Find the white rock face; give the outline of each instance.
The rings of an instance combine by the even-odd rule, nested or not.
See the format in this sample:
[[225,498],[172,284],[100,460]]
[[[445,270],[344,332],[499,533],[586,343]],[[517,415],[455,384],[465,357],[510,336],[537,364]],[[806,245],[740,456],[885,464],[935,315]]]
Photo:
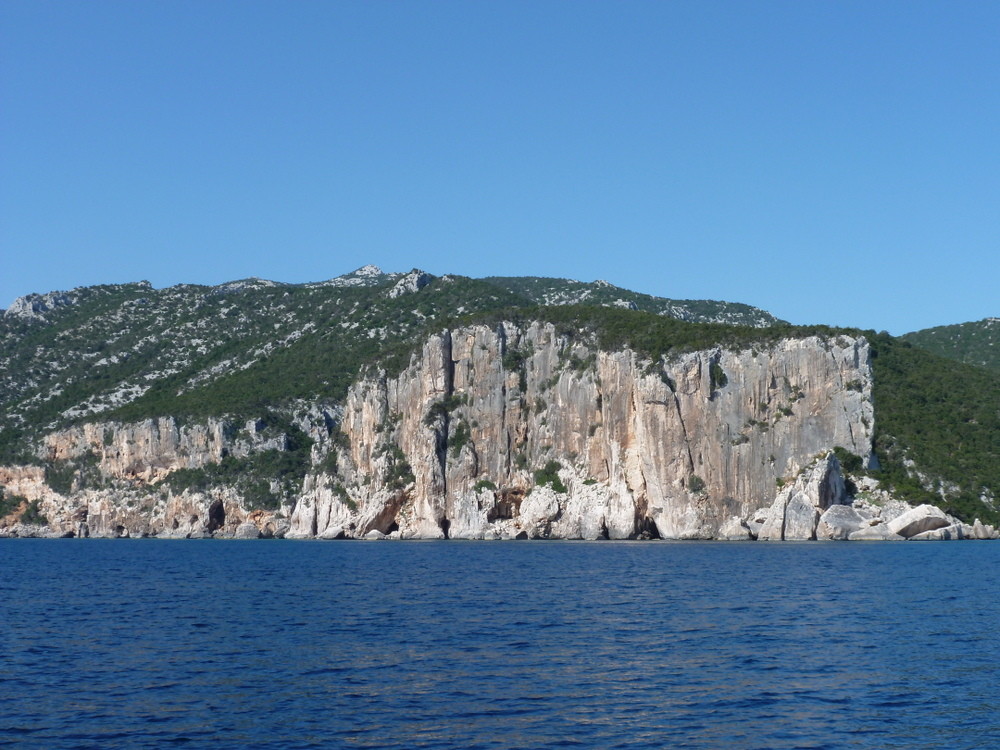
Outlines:
[[970,538],[980,540],[995,539],[1000,538],[1000,534],[993,526],[983,524],[980,519],[976,518],[971,528],[971,533]]
[[821,513],[831,507],[845,503],[848,499],[838,460],[831,452],[801,473],[792,485],[784,487],[776,498],[757,533],[757,539],[764,541],[786,541],[815,539],[817,526]]
[[418,291],[428,284],[432,279],[431,275],[415,269],[404,276],[389,290],[388,295],[391,299],[406,294],[414,293]]
[[857,531],[850,533],[848,537],[849,541],[903,541],[905,538],[892,532],[886,524],[878,524],[873,526],[865,527]]
[[924,504],[910,510],[889,522],[888,526],[891,531],[905,538],[914,537],[921,533],[949,526],[952,522],[944,512],[935,506]]
[[[552,325],[533,324],[524,329],[506,323],[497,327],[473,326],[432,336],[400,375],[369,378],[353,386],[344,405],[342,429],[350,444],[338,454],[339,478],[346,496],[323,489],[323,482],[308,483],[293,515],[289,536],[314,536],[333,523],[355,537],[373,528],[389,534],[397,526],[404,538],[494,538],[520,534],[566,538],[630,538],[647,531],[665,538],[714,538],[730,517],[747,518],[753,509],[774,501],[776,477],[794,475],[836,444],[864,457],[870,454],[872,417],[869,345],[859,338],[785,340],[765,349],[697,351],[663,363],[648,363],[629,351],[601,352],[558,336]],[[807,491],[807,504],[821,511],[841,498],[843,488],[820,488],[818,478]],[[534,473],[555,460],[565,490],[535,487]],[[811,510],[802,526],[816,530]]]
[[4,313],[5,316],[15,317],[25,319],[35,319],[42,318],[46,312],[59,307],[65,307],[73,304],[77,301],[74,296],[65,292],[51,292],[44,294],[31,294],[18,297]]
[[232,441],[227,439],[227,433],[232,427],[224,420],[210,419],[204,424],[181,425],[172,416],[126,424],[107,422],[90,423],[47,435],[44,444],[47,460],[70,460],[91,452],[99,456],[99,467],[105,475],[116,478],[154,482],[181,468],[196,468],[220,461],[233,446]]
[[817,525],[816,534],[816,539],[839,540],[847,540],[851,534],[869,526],[868,520],[860,515],[853,507],[846,505],[833,505],[822,514]]
[[909,541],[936,541],[957,540],[974,538],[974,532],[972,527],[961,523],[955,523],[947,526],[922,532],[909,537]]
[[260,532],[256,525],[249,522],[238,525],[233,533],[233,538],[238,539],[256,539],[260,538]]
[[746,523],[736,515],[727,520],[720,529],[718,536],[719,540],[732,541],[747,541],[752,538],[750,529]]

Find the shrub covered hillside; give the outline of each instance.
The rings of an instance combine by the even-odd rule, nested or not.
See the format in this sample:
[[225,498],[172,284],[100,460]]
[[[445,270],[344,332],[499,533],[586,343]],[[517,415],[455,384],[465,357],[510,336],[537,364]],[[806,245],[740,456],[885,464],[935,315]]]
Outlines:
[[876,422],[876,450],[882,469],[875,475],[911,502],[933,503],[962,518],[1000,519],[996,502],[1000,489],[1000,372],[948,360],[886,334],[869,334],[873,344],[874,358]]
[[969,364],[1000,370],[1000,318],[992,317],[979,321],[931,328],[903,335],[902,339],[922,348],[946,358]]

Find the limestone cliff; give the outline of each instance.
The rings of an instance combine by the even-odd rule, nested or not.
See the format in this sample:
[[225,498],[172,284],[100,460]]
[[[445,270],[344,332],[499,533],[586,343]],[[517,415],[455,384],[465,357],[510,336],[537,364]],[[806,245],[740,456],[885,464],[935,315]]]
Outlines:
[[714,538],[725,521],[773,503],[780,480],[794,477],[818,455],[838,446],[867,458],[872,436],[871,374],[867,342],[854,338],[786,340],[760,349],[699,351],[661,362],[644,361],[631,351],[606,352],[560,337],[551,325],[534,324],[522,329],[506,323],[494,329],[478,325],[433,336],[399,376],[379,375],[362,380],[349,393],[340,427],[346,439],[339,477],[313,476],[292,516],[291,535],[321,535],[345,528],[360,536],[372,529],[416,537],[489,538],[493,537],[630,538],[647,532],[666,538]]
[[305,537],[363,536],[372,531],[416,538],[632,538],[646,535],[680,539],[725,537],[763,508],[776,513],[779,490],[836,445],[867,459],[872,449],[871,357],[865,339],[848,337],[788,339],[737,351],[715,348],[650,362],[631,351],[602,351],[584,336],[562,337],[551,324],[471,325],[431,336],[398,375],[375,370],[355,382],[342,406],[303,426],[313,439],[311,468],[297,493],[275,508],[254,510],[233,486],[176,492],[160,481],[178,470],[210,466],[227,457],[285,448],[284,440],[252,422],[244,426],[217,419],[186,426],[169,417],[131,424],[93,423],[48,435],[40,450],[47,461],[88,461],[107,486],[81,486],[80,479],[56,493],[35,469],[13,467],[0,477],[9,494],[36,500],[58,534],[172,536],[247,535],[248,523],[259,533]]

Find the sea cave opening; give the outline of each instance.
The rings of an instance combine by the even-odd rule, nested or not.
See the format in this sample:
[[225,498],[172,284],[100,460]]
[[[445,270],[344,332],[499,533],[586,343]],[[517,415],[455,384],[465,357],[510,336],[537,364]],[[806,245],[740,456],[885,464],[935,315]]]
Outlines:
[[222,500],[216,499],[209,508],[208,513],[208,520],[207,529],[208,533],[212,533],[217,530],[223,527],[225,523],[225,510]]

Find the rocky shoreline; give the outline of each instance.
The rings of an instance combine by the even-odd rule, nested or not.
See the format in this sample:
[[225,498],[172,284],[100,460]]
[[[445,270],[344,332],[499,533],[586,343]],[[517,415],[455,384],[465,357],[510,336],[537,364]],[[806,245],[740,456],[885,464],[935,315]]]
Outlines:
[[[967,524],[928,504],[912,507],[897,500],[886,508],[867,504],[833,504],[820,514],[815,507],[806,504],[800,494],[785,501],[780,515],[774,511],[782,498],[777,499],[773,507],[763,509],[747,521],[733,516],[722,528],[718,537],[699,541],[922,541],[989,540],[1000,539],[1000,531],[976,518],[973,524]],[[289,534],[290,527],[286,524],[261,528],[251,520],[228,529],[222,528],[212,532],[198,530],[176,533],[142,535],[137,538],[178,540],[184,539],[257,540],[261,539],[372,540],[417,540],[416,535],[405,536],[398,529],[385,534],[375,528],[357,536],[354,529],[335,527],[313,537]],[[136,538],[124,533],[91,537],[85,523],[77,531],[64,530],[41,524],[17,523],[0,528],[0,538]],[[490,536],[481,536],[478,540],[506,541],[536,539],[571,541],[583,539],[530,534],[527,530],[515,526]],[[635,541],[663,540],[645,533],[636,537]],[[599,536],[586,541],[597,541],[608,536]],[[812,515],[815,526],[806,520]]]

